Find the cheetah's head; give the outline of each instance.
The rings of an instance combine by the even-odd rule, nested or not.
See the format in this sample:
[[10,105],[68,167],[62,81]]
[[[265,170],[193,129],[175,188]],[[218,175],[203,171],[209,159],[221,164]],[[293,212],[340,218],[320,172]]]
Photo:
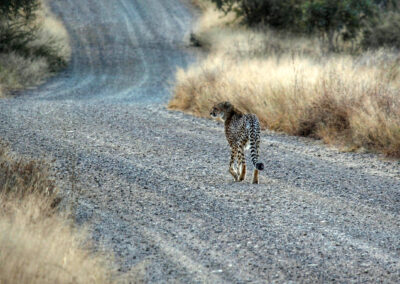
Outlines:
[[220,118],[224,120],[225,120],[227,114],[233,110],[233,105],[229,102],[223,102],[216,104],[211,110],[210,115],[214,118]]

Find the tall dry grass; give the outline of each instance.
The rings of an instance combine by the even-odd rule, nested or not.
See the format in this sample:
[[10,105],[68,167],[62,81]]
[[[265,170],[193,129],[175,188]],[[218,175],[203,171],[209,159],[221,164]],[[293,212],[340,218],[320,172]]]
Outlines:
[[0,149],[0,283],[102,283],[123,282],[122,276],[116,274],[116,270],[113,266],[110,258],[103,254],[93,252],[87,233],[75,226],[69,212],[58,208],[60,200],[53,182],[49,177],[45,164],[37,162],[28,162],[11,158],[1,146]]
[[35,34],[36,39],[25,46],[23,52],[16,50],[8,52],[0,53],[0,97],[4,97],[15,91],[34,86],[44,82],[50,76],[66,65],[69,60],[71,53],[68,34],[62,23],[56,16],[52,14],[49,8],[49,0],[40,0],[41,7],[38,12],[35,24],[39,24],[41,27]]
[[[272,32],[263,32],[245,29],[223,21],[221,15],[207,4],[196,28],[200,41],[205,43],[210,52],[207,58],[186,69],[177,70],[174,95],[169,104],[169,108],[185,111],[198,116],[208,117],[210,108],[217,102],[229,100],[243,111],[257,114],[263,127],[296,135],[309,136],[342,146],[347,150],[366,149],[385,153],[390,156],[400,157],[400,55],[386,50],[366,53],[357,56],[325,54],[323,48],[316,39],[304,38],[292,38]],[[214,18],[211,27],[202,24],[205,18]]]

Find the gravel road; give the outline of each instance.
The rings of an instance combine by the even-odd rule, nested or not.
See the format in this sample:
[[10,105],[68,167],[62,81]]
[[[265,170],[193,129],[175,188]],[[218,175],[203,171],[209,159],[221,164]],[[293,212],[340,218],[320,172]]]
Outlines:
[[67,70],[37,89],[26,92],[17,98],[0,100],[0,135],[18,153],[31,157],[52,160],[59,184],[68,196],[79,194],[77,220],[89,225],[94,239],[112,249],[118,257],[122,272],[134,267],[142,281],[150,282],[214,283],[315,282],[400,282],[400,164],[369,154],[340,153],[315,141],[268,132],[262,132],[261,155],[266,167],[260,178],[260,185],[251,185],[249,175],[244,183],[234,183],[228,171],[229,149],[220,123],[166,110],[165,105],[170,97],[173,75],[177,66],[185,66],[195,60],[195,53],[188,47],[186,39],[194,18],[190,6],[177,0],[86,0],[53,1],[53,10],[63,18],[70,33],[73,50],[72,62]]

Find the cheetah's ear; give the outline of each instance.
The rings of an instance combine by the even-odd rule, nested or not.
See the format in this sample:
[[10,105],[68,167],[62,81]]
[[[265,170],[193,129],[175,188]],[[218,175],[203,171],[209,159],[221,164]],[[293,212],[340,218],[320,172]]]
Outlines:
[[228,109],[232,107],[232,104],[230,102],[226,101],[224,102],[223,103],[223,107]]

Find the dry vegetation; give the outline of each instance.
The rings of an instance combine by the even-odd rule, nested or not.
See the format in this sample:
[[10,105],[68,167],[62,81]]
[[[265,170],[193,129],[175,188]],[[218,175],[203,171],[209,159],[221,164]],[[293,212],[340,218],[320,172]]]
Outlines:
[[41,7],[35,24],[39,23],[41,27],[36,33],[36,40],[30,42],[26,48],[28,51],[23,53],[15,51],[0,53],[0,97],[3,97],[15,91],[40,84],[47,78],[64,66],[69,59],[71,53],[68,35],[66,30],[61,21],[56,18],[51,12],[48,5],[48,0],[41,0]]
[[369,52],[356,56],[334,54],[328,55],[316,39],[304,38],[296,38],[271,32],[259,32],[238,26],[231,15],[225,17],[205,1],[196,1],[203,11],[193,36],[198,42],[209,50],[208,57],[185,70],[181,69],[177,71],[174,95],[169,104],[170,108],[185,111],[198,116],[208,117],[211,106],[217,102],[227,100],[232,102],[244,111],[256,113],[262,122],[263,127],[296,135],[308,136],[321,139],[328,143],[340,145],[347,150],[367,149],[384,153],[390,156],[400,157],[400,55],[388,50]]
[[0,146],[0,279],[0,283],[107,283],[122,281],[121,276],[117,276],[116,271],[111,264],[110,260],[100,253],[94,253],[90,246],[87,234],[74,226],[69,211],[58,209],[60,200],[54,185],[49,176],[43,163],[35,162],[26,162],[11,158]]

